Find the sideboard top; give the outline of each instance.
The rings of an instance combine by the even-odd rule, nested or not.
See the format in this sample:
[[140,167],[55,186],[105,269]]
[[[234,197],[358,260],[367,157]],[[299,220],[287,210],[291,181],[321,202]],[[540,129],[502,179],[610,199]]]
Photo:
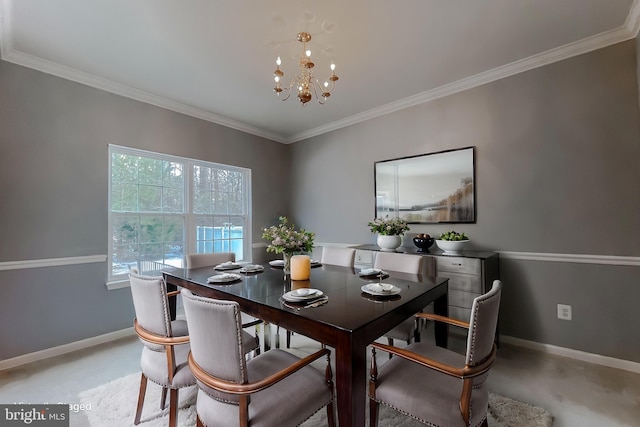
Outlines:
[[[498,252],[486,251],[479,251],[469,250],[461,251],[458,253],[445,253],[439,249],[435,245],[424,252],[418,251],[418,247],[410,247],[402,246],[396,249],[395,252],[428,256],[445,256],[470,258],[485,259],[499,256]],[[362,245],[354,246],[354,248],[360,250],[381,251],[381,248],[376,245]]]

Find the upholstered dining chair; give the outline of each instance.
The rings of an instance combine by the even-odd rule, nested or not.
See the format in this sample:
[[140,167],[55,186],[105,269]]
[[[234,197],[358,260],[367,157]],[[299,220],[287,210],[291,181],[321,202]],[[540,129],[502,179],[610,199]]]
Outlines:
[[[333,384],[329,350],[323,349],[301,359],[283,350],[273,349],[249,360],[244,359],[239,340],[241,326],[239,306],[237,302],[218,300],[198,296],[183,288],[182,293],[187,322],[190,326],[191,346],[189,365],[197,380],[199,389],[196,402],[197,426],[297,426],[323,407],[327,408],[328,426],[334,426]],[[324,356],[328,360],[324,375],[309,364]],[[220,325],[214,329],[208,326],[212,324]]]
[[[186,268],[191,269],[211,266],[213,267],[226,262],[236,262],[236,255],[232,252],[218,252],[216,253],[194,253],[186,255]],[[262,320],[250,317],[249,315],[243,313],[243,327],[247,328],[261,324]],[[254,354],[259,354],[260,350],[259,345]],[[255,336],[258,337],[258,332],[256,327],[255,332]]]
[[[423,264],[425,257],[418,255],[390,252],[378,252],[375,257],[374,268],[380,269],[418,275],[423,273]],[[407,342],[409,345],[413,339],[419,342],[421,329],[423,323],[414,317],[410,317],[398,325],[385,334],[389,345],[394,345],[394,339],[398,339]]]
[[[425,424],[432,426],[487,426],[488,391],[486,382],[496,355],[495,335],[498,317],[502,284],[499,280],[495,280],[490,291],[474,299],[469,322],[428,313],[419,313],[418,316],[468,329],[466,351],[464,355],[424,342],[414,343],[403,349],[373,342],[369,392],[370,414],[370,427],[376,427],[378,417],[378,407],[381,402]],[[397,355],[378,369],[375,357],[376,348]]]
[[324,246],[322,250],[321,263],[324,264],[351,267],[353,268],[355,259],[355,255],[356,251],[354,248],[342,247],[328,246]]
[[178,393],[181,388],[195,385],[196,381],[188,367],[187,358],[189,350],[189,340],[187,322],[182,319],[171,321],[169,310],[168,293],[162,276],[142,276],[131,270],[129,275],[131,292],[136,316],[134,323],[135,330],[144,345],[141,360],[141,376],[138,400],[134,422],[135,426],[140,423],[148,379],[162,387],[161,409],[165,409],[167,391],[170,390],[169,409],[169,427],[176,427],[177,419]]
[[229,261],[234,262],[236,261],[235,253],[231,252],[220,252],[216,253],[195,253],[186,255],[186,268],[191,269],[209,266],[215,266]]

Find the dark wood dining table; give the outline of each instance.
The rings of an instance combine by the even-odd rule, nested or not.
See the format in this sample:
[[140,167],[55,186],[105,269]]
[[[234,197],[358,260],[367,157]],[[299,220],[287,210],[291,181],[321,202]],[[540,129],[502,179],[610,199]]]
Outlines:
[[[435,314],[448,315],[448,279],[390,272],[384,283],[390,283],[400,288],[400,293],[389,297],[376,297],[362,291],[360,287],[377,280],[368,280],[360,276],[357,269],[326,265],[312,268],[310,281],[291,281],[289,276],[283,274],[283,269],[264,264],[264,271],[247,275],[232,271],[242,276],[240,280],[223,284],[209,284],[207,278],[217,273],[210,267],[189,270],[177,269],[162,271],[169,290],[184,287],[199,295],[212,298],[236,301],[243,312],[265,321],[265,343],[268,349],[269,323],[306,336],[332,347],[335,352],[335,378],[339,426],[365,426],[367,366],[367,346],[392,328],[433,302]],[[308,287],[321,290],[328,298],[328,303],[312,308],[293,309],[282,303],[282,295],[293,288]],[[446,348],[448,331],[445,324],[435,327],[436,344]]]

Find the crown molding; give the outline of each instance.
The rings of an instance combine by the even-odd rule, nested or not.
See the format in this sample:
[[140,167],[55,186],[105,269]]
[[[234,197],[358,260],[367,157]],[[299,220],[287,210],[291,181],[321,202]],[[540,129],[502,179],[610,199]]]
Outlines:
[[210,122],[253,135],[283,143],[286,142],[281,136],[224,116],[137,89],[88,73],[79,71],[62,65],[30,55],[15,51],[11,47],[7,48],[3,42],[2,59],[9,62],[78,83],[138,101]]
[[624,26],[553,49],[453,82],[373,109],[294,135],[288,139],[287,143],[296,142],[369,120],[444,97],[547,65],[634,38],[638,33],[640,26],[640,0],[635,0]]
[[330,123],[287,137],[208,111],[146,92],[87,73],[86,73],[13,50],[11,23],[12,0],[0,0],[0,58],[3,60],[142,102],[214,123],[263,138],[286,144],[297,142],[385,115],[431,101],[556,62],[635,38],[640,30],[640,0],[634,0],[624,24],[616,29],[534,55],[412,96]]
[[632,36],[636,38],[640,30],[640,0],[634,0],[624,25]]

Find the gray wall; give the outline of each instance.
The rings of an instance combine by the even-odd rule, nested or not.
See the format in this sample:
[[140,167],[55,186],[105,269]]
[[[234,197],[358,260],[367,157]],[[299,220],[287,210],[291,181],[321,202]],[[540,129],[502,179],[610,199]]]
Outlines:
[[[373,165],[374,161],[476,145],[477,181],[477,224],[459,225],[414,225],[411,232],[427,232],[433,235],[451,228],[468,233],[476,248],[503,251],[570,254],[640,256],[640,191],[640,126],[638,102],[638,81],[635,39],[589,53],[297,143],[293,144],[293,210],[306,227],[316,232],[318,243],[375,243],[366,223],[374,216]],[[628,326],[637,324],[637,302],[640,298],[640,267],[501,259],[501,279],[505,282],[500,333],[518,338],[640,362],[640,330]],[[573,308],[573,321],[557,320],[557,303],[570,304]],[[338,93],[332,102],[340,102]]]
[[[273,192],[273,188],[283,188],[287,186],[290,150],[288,146],[85,86],[5,62],[0,62],[0,197],[3,202],[0,211],[0,262],[107,254],[108,143],[250,168],[252,172],[253,242],[261,242],[261,228],[277,221],[278,215],[286,213],[290,198],[287,191]],[[0,360],[130,327],[134,315],[129,288],[108,291],[105,286],[108,267],[105,263],[0,271],[0,317],[1,331]],[[255,248],[254,261],[264,258],[264,248]]]
[[[640,256],[640,191],[640,135],[636,41],[632,40],[291,145],[284,145],[0,61],[0,196],[4,202],[0,210],[0,262],[107,254],[107,143],[115,144],[252,168],[253,182],[253,242],[260,242],[260,228],[275,222],[278,215],[292,212],[298,224],[317,233],[317,242],[374,243],[366,224],[374,215],[373,165],[375,161],[472,145],[477,147],[478,222],[455,228],[469,233],[476,248],[505,251]],[[640,362],[640,330],[634,328],[640,278],[639,268],[502,259],[501,277],[505,283],[501,322],[501,333],[520,338]],[[106,291],[107,263],[0,271],[0,360],[130,327],[134,314],[128,289]],[[574,321],[556,320],[556,303],[572,304]],[[414,226],[412,232],[439,233],[451,226]],[[255,261],[264,260],[264,247],[254,249]]]

